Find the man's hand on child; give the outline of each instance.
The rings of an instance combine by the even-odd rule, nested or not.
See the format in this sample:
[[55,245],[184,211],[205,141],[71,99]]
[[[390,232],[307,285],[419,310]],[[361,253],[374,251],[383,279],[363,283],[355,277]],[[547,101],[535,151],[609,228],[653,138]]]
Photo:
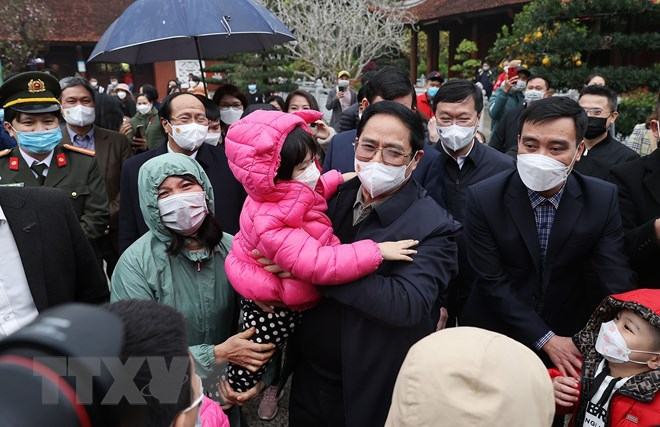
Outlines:
[[294,277],[291,273],[284,270],[284,269],[263,256],[256,248],[252,253],[256,258],[258,262],[264,265],[264,270],[265,270],[274,274],[281,278],[292,278]]
[[562,374],[562,375],[575,378],[579,378],[582,363],[581,360],[581,354],[570,337],[553,336],[542,348],[548,355],[553,363]]
[[214,353],[217,365],[219,365],[227,361],[241,366],[252,372],[258,371],[273,355],[276,347],[274,344],[260,344],[252,342],[248,339],[255,333],[256,329],[252,328],[232,336],[222,343],[214,347]]
[[579,382],[575,378],[560,376],[554,378],[553,383],[555,401],[557,405],[569,407],[574,405],[578,400],[580,391],[578,390]]
[[384,260],[389,261],[406,261],[411,262],[414,260],[408,255],[413,255],[417,253],[417,251],[409,248],[417,245],[420,241],[408,239],[410,240],[402,240],[394,242],[384,242],[378,244],[379,247]]

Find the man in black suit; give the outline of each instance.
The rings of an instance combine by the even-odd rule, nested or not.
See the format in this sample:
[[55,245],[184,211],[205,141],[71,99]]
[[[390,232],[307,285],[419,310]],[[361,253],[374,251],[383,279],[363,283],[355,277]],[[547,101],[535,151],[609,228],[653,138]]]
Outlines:
[[635,277],[624,250],[622,229],[615,186],[597,179],[570,172],[584,150],[583,139],[587,124],[587,114],[578,103],[566,97],[554,97],[533,102],[521,115],[517,169],[499,174],[469,188],[465,226],[469,269],[465,273],[474,286],[462,313],[462,324],[480,327],[507,335],[539,352],[548,364],[553,363],[563,374],[579,378],[580,354],[570,338],[582,328],[595,307],[607,295],[626,291],[635,288]]
[[[660,150],[657,149],[649,155],[633,161],[614,166],[610,171],[609,180],[618,186],[619,201],[624,231],[626,249],[631,260],[631,264],[639,276],[639,286],[646,288],[660,288],[660,277],[657,266],[660,262]],[[660,139],[659,120],[651,120],[651,127],[654,138]],[[655,109],[660,118],[660,96]]]
[[[362,239],[372,239],[379,242],[412,239],[420,241],[411,262],[383,262],[376,272],[348,284],[318,287],[323,297],[318,305],[304,312],[296,338],[289,343],[296,365],[292,381],[289,418],[291,426],[329,425],[336,426],[382,426],[386,419],[397,373],[409,349],[416,341],[433,332],[434,326],[432,309],[439,292],[444,292],[457,270],[456,238],[461,226],[443,209],[434,202],[420,185],[410,178],[424,153],[423,125],[412,111],[395,102],[382,101],[367,108],[357,130],[358,146],[354,154],[359,176],[341,185],[336,196],[329,201],[327,213],[342,243],[350,243]],[[393,175],[401,176],[402,180],[388,178]]]
[[242,185],[237,181],[229,168],[223,145],[214,146],[203,143],[203,139],[199,141],[194,141],[188,146],[177,136],[178,141],[172,136],[173,128],[181,128],[181,120],[192,123],[196,120],[203,124],[219,120],[219,110],[209,111],[209,107],[194,95],[190,93],[180,92],[168,96],[163,102],[159,111],[161,124],[167,135],[167,140],[154,149],[135,156],[126,161],[122,170],[120,191],[121,197],[119,215],[119,248],[121,253],[148,230],[140,209],[137,184],[138,173],[141,166],[148,160],[159,155],[171,152],[181,153],[194,158],[202,167],[209,177],[216,195],[215,202],[215,215],[219,220],[223,231],[234,235],[239,229],[239,217],[246,194]]
[[[385,67],[370,78],[365,88],[365,96],[361,102],[363,111],[368,106],[381,101],[386,100],[397,102],[414,111],[416,110],[416,99],[415,90],[408,77],[396,68],[392,67]],[[335,135],[328,146],[323,163],[323,172],[334,169],[344,173],[354,171],[354,144],[357,132],[355,128]],[[434,173],[438,173],[439,156],[435,149],[427,149],[418,166],[414,171],[412,177],[426,189],[431,197],[442,206],[443,202],[441,191],[438,187],[430,186]],[[415,120],[422,120],[418,115]]]
[[110,299],[107,283],[89,242],[85,235],[66,195],[60,189],[7,187],[0,187],[0,278],[0,287],[5,298],[0,298],[0,337],[9,334],[33,320],[39,311],[67,302],[104,303]]

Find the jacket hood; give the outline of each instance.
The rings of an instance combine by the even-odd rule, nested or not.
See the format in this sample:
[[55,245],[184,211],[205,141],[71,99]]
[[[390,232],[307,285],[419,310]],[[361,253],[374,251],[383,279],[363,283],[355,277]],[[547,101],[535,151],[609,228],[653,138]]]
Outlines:
[[278,201],[288,189],[286,186],[276,186],[274,181],[280,162],[280,151],[288,134],[296,127],[302,127],[307,131],[307,124],[314,122],[322,117],[322,113],[314,110],[304,110],[291,113],[257,110],[232,125],[229,129],[225,139],[225,146],[230,168],[237,179],[244,187],[249,196],[255,200],[262,201]]
[[439,331],[421,340],[410,349],[398,375],[394,390],[386,427],[475,427],[483,426],[496,427],[551,426],[555,408],[552,382],[543,363],[533,352],[523,345],[501,334],[477,328],[467,327],[458,327]]
[[[585,327],[572,339],[584,357],[582,377],[593,379],[599,364],[603,357],[595,349],[595,345],[602,323],[612,320],[618,312],[624,309],[630,310],[644,319],[654,326],[660,328],[660,289],[638,289],[629,292],[608,296],[601,303],[591,316]],[[647,402],[653,399],[657,390],[660,386],[660,370],[656,370],[647,373],[636,375],[624,384],[618,392],[638,400]]]
[[210,213],[214,213],[214,198],[212,186],[206,173],[198,162],[186,155],[175,153],[167,153],[155,157],[144,163],[139,170],[138,181],[139,201],[142,214],[149,229],[165,244],[169,244],[171,237],[170,233],[161,221],[157,195],[159,186],[167,177],[175,175],[193,175],[206,193],[206,199],[208,207]]

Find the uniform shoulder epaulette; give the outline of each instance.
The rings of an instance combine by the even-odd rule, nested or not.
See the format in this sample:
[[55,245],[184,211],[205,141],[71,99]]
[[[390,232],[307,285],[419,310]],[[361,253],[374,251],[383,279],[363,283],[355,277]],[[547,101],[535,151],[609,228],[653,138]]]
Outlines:
[[64,144],[63,147],[68,150],[73,151],[93,157],[95,156],[95,150],[92,150],[76,146],[69,144]]
[[0,150],[0,157],[3,157],[11,153],[12,150],[10,149],[3,149],[5,150]]

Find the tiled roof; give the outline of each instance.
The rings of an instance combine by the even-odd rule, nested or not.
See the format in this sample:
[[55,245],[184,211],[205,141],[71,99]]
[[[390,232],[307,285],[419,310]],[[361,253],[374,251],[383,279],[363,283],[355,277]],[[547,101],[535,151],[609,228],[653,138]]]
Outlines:
[[135,0],[41,0],[49,6],[55,18],[55,26],[51,40],[55,42],[97,42],[101,36],[112,23]]
[[437,19],[477,12],[481,12],[516,5],[522,5],[530,2],[530,0],[426,0],[425,2],[411,8],[410,11],[416,16],[419,21],[429,21]]

